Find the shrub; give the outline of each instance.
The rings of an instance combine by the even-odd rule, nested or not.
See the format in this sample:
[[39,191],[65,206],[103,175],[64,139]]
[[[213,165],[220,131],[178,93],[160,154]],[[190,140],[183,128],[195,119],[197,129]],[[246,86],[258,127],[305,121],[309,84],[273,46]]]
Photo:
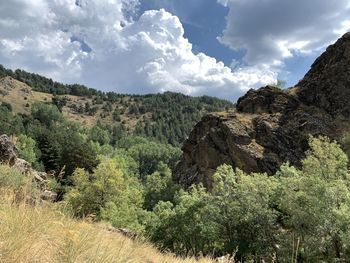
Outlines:
[[32,180],[29,176],[24,175],[16,169],[12,167],[5,165],[0,165],[0,191],[5,191],[12,190],[15,195],[16,201],[20,201],[24,199],[37,199],[39,195],[38,190]]

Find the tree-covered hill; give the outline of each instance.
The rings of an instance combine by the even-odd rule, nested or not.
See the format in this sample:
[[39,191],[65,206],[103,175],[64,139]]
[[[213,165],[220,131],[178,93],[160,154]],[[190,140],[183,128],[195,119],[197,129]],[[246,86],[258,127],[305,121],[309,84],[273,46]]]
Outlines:
[[[33,103],[39,102],[54,103],[68,119],[77,120],[90,127],[95,126],[106,129],[111,133],[118,133],[119,138],[124,134],[151,137],[161,142],[165,142],[175,145],[180,145],[188,135],[191,129],[200,119],[204,114],[211,112],[222,111],[233,106],[231,102],[208,96],[196,97],[187,96],[179,93],[166,92],[162,94],[153,94],[141,95],[121,94],[113,92],[104,92],[89,88],[85,86],[76,84],[70,85],[60,83],[48,78],[19,69],[14,71],[7,69],[0,65],[0,101],[12,104],[16,108],[15,112],[28,113]],[[19,81],[15,86],[12,79]],[[19,82],[26,86],[20,86]]]

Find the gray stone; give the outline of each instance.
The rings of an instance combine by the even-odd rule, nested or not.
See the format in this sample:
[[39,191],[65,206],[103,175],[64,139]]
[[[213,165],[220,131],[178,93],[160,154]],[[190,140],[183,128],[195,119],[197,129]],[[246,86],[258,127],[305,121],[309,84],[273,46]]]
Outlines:
[[1,135],[0,138],[0,163],[3,164],[7,164],[11,166],[12,166],[15,164],[17,157],[15,151],[15,146],[11,140],[7,135]]

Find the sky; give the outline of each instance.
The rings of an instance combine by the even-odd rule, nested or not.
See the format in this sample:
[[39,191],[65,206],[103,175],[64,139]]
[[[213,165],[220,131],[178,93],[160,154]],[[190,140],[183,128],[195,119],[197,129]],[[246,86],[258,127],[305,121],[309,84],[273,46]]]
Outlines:
[[105,91],[141,94],[169,91],[179,92],[193,96],[210,95],[234,101],[248,90],[275,83],[279,80],[285,81],[287,86],[294,86],[308,70],[313,62],[327,47],[350,29],[350,0],[151,0],[0,0],[0,64],[13,69],[19,68],[40,74],[65,83],[77,83]]

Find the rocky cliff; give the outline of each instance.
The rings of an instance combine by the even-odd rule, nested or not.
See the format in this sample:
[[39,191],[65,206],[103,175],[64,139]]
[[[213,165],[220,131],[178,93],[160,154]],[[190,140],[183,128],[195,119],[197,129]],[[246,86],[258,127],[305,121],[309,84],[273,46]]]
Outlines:
[[347,33],[334,44],[328,47],[326,51],[315,61],[310,70],[300,82],[294,87],[284,90],[269,86],[256,90],[251,90],[238,100],[236,108],[231,112],[207,115],[195,126],[182,148],[183,156],[173,175],[174,180],[186,186],[201,182],[209,188],[212,181],[211,177],[217,167],[224,163],[237,167],[247,172],[265,172],[272,174],[286,161],[298,166],[308,146],[307,142],[309,135],[326,135],[333,139],[339,140],[345,133],[350,132],[350,33]]

